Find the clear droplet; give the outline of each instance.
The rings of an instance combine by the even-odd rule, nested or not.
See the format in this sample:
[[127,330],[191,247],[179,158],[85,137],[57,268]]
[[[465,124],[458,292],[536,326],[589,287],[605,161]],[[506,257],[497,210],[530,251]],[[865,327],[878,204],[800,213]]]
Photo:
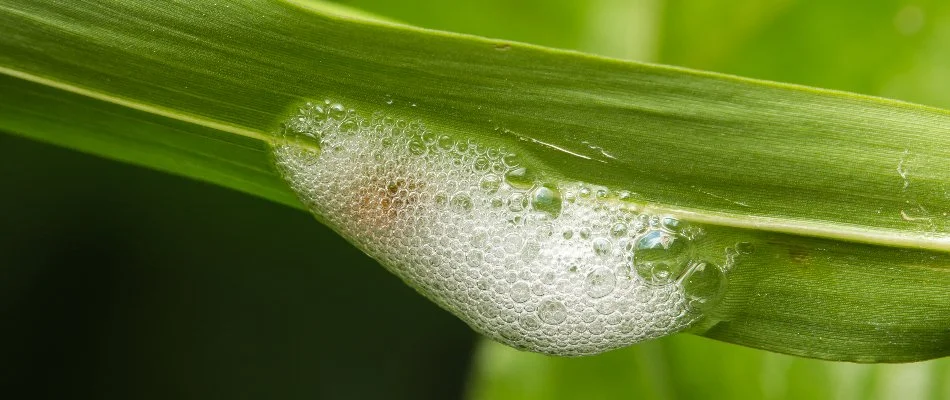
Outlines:
[[682,285],[685,293],[690,302],[690,305],[701,310],[707,310],[716,304],[723,295],[725,283],[725,277],[720,267],[713,263],[706,261],[702,261],[692,264],[682,280]]
[[532,193],[532,198],[531,205],[534,210],[544,212],[556,218],[560,214],[562,205],[561,197],[559,192],[554,186],[544,185],[536,188]]
[[529,189],[535,184],[536,178],[532,172],[525,167],[518,167],[511,170],[505,174],[505,181],[515,188],[524,189]]

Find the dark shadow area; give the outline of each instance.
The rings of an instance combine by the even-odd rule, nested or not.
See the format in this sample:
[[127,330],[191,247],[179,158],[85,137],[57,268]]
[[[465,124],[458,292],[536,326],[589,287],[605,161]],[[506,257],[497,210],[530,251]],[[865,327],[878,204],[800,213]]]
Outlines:
[[214,398],[335,399],[378,398],[455,399],[462,393],[475,335],[457,319],[433,305],[344,240],[302,212],[214,186],[49,146],[0,133],[0,348],[0,391],[3,398],[67,398],[126,399]]

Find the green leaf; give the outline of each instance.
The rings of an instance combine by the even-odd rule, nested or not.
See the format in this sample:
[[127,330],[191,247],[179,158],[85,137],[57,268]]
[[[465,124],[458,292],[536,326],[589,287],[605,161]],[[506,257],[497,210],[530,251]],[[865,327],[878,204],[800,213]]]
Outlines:
[[898,362],[950,355],[950,277],[948,223],[950,208],[950,112],[889,100],[668,67],[631,63],[516,43],[425,30],[369,19],[335,6],[313,3],[235,1],[224,5],[189,0],[157,8],[130,1],[115,0],[92,5],[22,1],[0,4],[0,22],[7,32],[0,41],[0,130],[210,182],[300,207],[270,161],[270,145],[294,108],[309,100],[334,99],[367,114],[380,110],[393,117],[422,120],[431,129],[517,150],[529,166],[557,183],[581,181],[632,192],[629,202],[652,214],[670,214],[704,228],[703,249],[726,263],[738,244],[749,247],[729,272],[726,295],[691,330],[713,338],[781,352],[830,359]]

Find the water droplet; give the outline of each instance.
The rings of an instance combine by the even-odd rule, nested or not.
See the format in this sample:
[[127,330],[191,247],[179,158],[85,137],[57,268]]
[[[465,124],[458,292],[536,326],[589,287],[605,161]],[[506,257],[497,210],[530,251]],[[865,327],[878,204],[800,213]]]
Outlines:
[[611,293],[614,289],[616,285],[616,278],[614,273],[605,267],[599,267],[588,274],[586,278],[586,292],[590,297],[595,298],[603,297]]
[[716,304],[721,297],[724,291],[725,277],[721,269],[716,264],[705,261],[701,261],[691,265],[688,271],[682,280],[682,284],[684,291],[692,306],[703,310],[707,310]]
[[559,324],[565,321],[567,317],[567,309],[560,301],[549,299],[545,299],[539,306],[538,311],[538,315],[543,322],[550,324]]
[[529,189],[535,184],[536,178],[532,172],[525,167],[518,167],[508,171],[505,175],[505,180],[512,186],[521,189]]
[[671,232],[677,232],[681,229],[681,224],[679,220],[673,217],[668,216],[661,219],[661,226],[665,229]]
[[536,188],[532,193],[532,200],[531,204],[534,210],[544,212],[556,218],[560,214],[562,205],[560,194],[558,190],[552,186],[544,185]]

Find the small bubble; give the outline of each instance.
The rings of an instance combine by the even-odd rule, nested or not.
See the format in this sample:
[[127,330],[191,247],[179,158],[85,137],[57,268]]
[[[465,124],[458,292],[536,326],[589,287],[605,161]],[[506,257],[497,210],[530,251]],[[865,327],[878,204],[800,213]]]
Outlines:
[[536,237],[541,240],[547,239],[552,236],[554,232],[552,224],[548,223],[544,223],[539,225],[536,231]]
[[559,301],[550,299],[546,299],[539,304],[538,315],[543,322],[550,324],[559,324],[565,321],[567,317],[567,308]]
[[509,196],[507,201],[509,210],[515,212],[519,212],[524,210],[528,205],[528,199],[521,193],[514,193]]
[[499,189],[501,184],[501,180],[498,176],[489,174],[483,176],[480,181],[479,186],[485,193],[492,194],[496,193]]
[[621,238],[627,234],[627,225],[623,223],[617,223],[613,224],[610,230],[610,235],[615,238]]
[[596,192],[596,197],[600,199],[604,199],[604,198],[608,197],[608,191],[604,189],[598,189]]
[[455,145],[455,141],[451,137],[446,135],[443,135],[438,138],[438,147],[445,151],[451,151]]
[[436,205],[436,206],[443,207],[447,205],[449,201],[449,196],[444,193],[440,192],[435,195],[433,200]]
[[552,271],[545,271],[541,276],[540,278],[542,283],[549,285],[554,284],[556,277],[555,273]]
[[579,195],[584,198],[586,198],[590,197],[591,193],[591,189],[586,187],[582,187],[579,192]]
[[416,156],[420,156],[425,154],[427,150],[426,146],[421,140],[417,139],[413,139],[409,144],[409,149],[410,153]]
[[476,172],[485,172],[491,170],[491,162],[488,158],[480,156],[480,157],[476,158],[473,164],[473,167]]
[[459,192],[452,196],[451,202],[452,206],[459,210],[464,211],[471,211],[474,206],[473,202],[470,196],[463,192]]
[[597,238],[593,240],[592,246],[595,254],[599,256],[609,256],[611,248],[611,243],[608,239],[604,238]]
[[595,298],[603,297],[611,293],[614,289],[616,285],[616,279],[615,274],[605,267],[599,267],[588,274],[586,278],[586,292],[590,297]]
[[520,319],[520,323],[523,329],[530,331],[535,331],[541,327],[541,323],[537,316],[532,315],[528,314],[526,315],[522,315]]
[[517,233],[510,233],[505,236],[503,244],[505,251],[512,254],[519,252],[521,250],[524,243],[523,238]]
[[648,283],[658,285],[665,285],[670,283],[682,273],[686,266],[686,257],[688,253],[686,240],[659,230],[652,230],[638,238],[634,246],[634,265],[638,275]]
[[573,231],[571,230],[565,230],[562,235],[564,239],[571,239],[573,236]]
[[493,208],[500,208],[504,206],[504,202],[501,198],[497,197],[494,197],[490,199],[490,206]]
[[511,289],[510,294],[511,299],[517,303],[522,303],[526,302],[530,299],[531,295],[530,291],[530,287],[528,283],[524,281],[518,281],[512,285]]
[[346,134],[354,134],[358,132],[359,128],[359,124],[357,120],[350,119],[341,123],[340,128],[341,133]]
[[579,234],[580,238],[585,240],[589,239],[591,235],[591,231],[589,228],[585,227],[580,229]]
[[328,108],[328,114],[329,118],[336,120],[342,120],[346,113],[345,107],[341,104],[337,103],[333,103]]
[[545,186],[540,186],[533,191],[531,204],[534,210],[544,212],[556,218],[560,214],[562,205],[559,191],[552,186],[544,185]]

